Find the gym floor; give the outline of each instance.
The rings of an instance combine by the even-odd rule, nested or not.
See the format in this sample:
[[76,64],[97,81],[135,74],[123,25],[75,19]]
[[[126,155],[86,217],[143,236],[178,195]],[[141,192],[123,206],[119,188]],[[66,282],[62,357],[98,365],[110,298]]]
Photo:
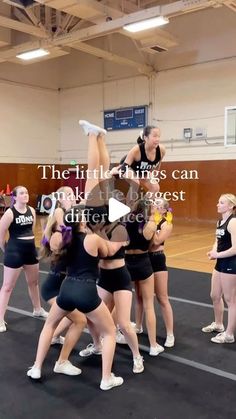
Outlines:
[[[32,318],[32,309],[28,296],[23,274],[20,277],[11,299],[6,316],[8,331],[0,335],[0,351],[1,355],[0,370],[1,380],[0,403],[0,419],[40,418],[53,419],[63,415],[64,419],[98,419],[103,418],[168,419],[183,418],[190,419],[232,419],[236,417],[235,385],[236,379],[236,359],[235,344],[226,345],[218,345],[210,342],[211,335],[201,333],[201,327],[212,321],[213,317],[211,301],[209,297],[210,285],[210,273],[176,268],[169,268],[169,288],[175,319],[176,346],[155,357],[148,356],[148,342],[146,332],[139,336],[140,347],[145,361],[145,372],[137,376],[132,373],[132,357],[127,345],[117,345],[113,371],[124,378],[124,385],[104,393],[99,389],[101,366],[101,356],[95,356],[85,359],[80,357],[78,352],[90,342],[90,336],[84,332],[72,355],[70,360],[82,369],[82,374],[76,378],[53,373],[53,367],[60,349],[58,345],[51,347],[43,369],[42,379],[38,382],[31,381],[26,375],[27,368],[33,364],[39,335],[42,327],[42,320]],[[198,226],[191,225],[182,236],[180,248],[180,234],[183,229],[179,224],[169,242],[168,252],[174,254],[174,242],[177,249],[176,254],[187,252],[185,260],[193,258],[194,251],[207,253],[205,249],[200,250],[192,235],[205,237],[202,247],[212,244],[214,236],[214,225],[200,231]],[[163,345],[165,334],[162,318],[156,305],[158,317],[158,342]],[[46,264],[40,263],[40,283],[45,280],[48,268]]]

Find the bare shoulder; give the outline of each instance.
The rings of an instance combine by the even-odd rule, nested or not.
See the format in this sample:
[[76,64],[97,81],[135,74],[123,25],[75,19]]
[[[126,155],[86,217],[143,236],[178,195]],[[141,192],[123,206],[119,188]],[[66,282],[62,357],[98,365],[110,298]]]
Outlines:
[[229,222],[228,226],[228,230],[230,233],[234,232],[232,233],[236,233],[236,217],[232,218]]
[[96,257],[98,254],[99,241],[100,237],[97,235],[93,233],[91,234],[87,234],[84,240],[84,247],[87,253],[88,253],[92,256]]
[[139,160],[140,156],[140,149],[138,144],[134,146],[131,150],[133,153],[134,158],[138,160]]
[[13,220],[13,213],[11,208],[8,208],[5,212],[1,218],[0,222],[2,226],[3,225],[6,226],[6,227],[10,225]]
[[36,214],[35,209],[33,207],[29,206],[29,208],[35,217]]

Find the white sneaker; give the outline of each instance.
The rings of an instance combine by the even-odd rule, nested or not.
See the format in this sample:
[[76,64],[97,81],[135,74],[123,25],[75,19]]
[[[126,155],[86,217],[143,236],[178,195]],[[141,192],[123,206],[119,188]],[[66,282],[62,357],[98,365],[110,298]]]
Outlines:
[[124,381],[122,377],[117,377],[112,373],[111,372],[111,377],[107,380],[102,380],[100,384],[100,389],[105,390],[109,390],[114,387],[122,385]]
[[101,355],[102,353],[101,349],[96,349],[95,345],[92,343],[90,343],[85,349],[80,351],[79,354],[82,357],[88,357],[92,355]]
[[34,310],[33,312],[33,316],[36,317],[41,317],[46,319],[48,316],[48,312],[41,307],[40,310]]
[[101,133],[105,135],[106,135],[107,131],[104,129],[100,127],[90,123],[88,121],[84,120],[79,120],[79,124],[83,129],[86,135],[88,135],[90,133],[95,133],[93,134],[97,135]]
[[27,372],[27,376],[33,379],[40,379],[41,377],[41,369],[38,368],[33,365],[33,366],[29,368]]
[[137,335],[138,334],[142,334],[143,332],[143,327],[142,326],[139,328],[137,327],[135,322],[131,322],[131,324],[134,329]]
[[57,362],[56,362],[53,370],[55,373],[59,373],[67,375],[73,376],[81,374],[82,370],[76,367],[68,360],[65,361],[61,363]]
[[1,320],[0,323],[0,333],[3,332],[5,332],[7,330],[6,327],[6,322],[3,320]]
[[138,356],[138,357],[133,358],[133,372],[136,373],[142,373],[144,371],[143,358],[142,356]]
[[201,329],[203,331],[201,332],[207,333],[218,332],[220,333],[225,331],[223,330],[225,330],[223,325],[218,325],[214,322],[210,323],[212,324],[206,326]]
[[116,343],[121,344],[127,344],[125,337],[120,331],[121,330],[117,330],[116,333]]
[[167,335],[166,340],[164,344],[165,347],[169,347],[169,348],[174,346],[175,342],[175,338],[174,335]]
[[53,337],[51,341],[51,345],[58,344],[63,345],[65,340],[66,339],[62,336],[56,336],[58,337]]
[[164,351],[164,347],[162,347],[162,346],[158,344],[154,347],[151,346],[150,348],[149,355],[152,356],[156,356],[163,352]]
[[234,343],[235,341],[235,339],[233,335],[226,335],[226,332],[224,332],[217,334],[215,337],[211,338],[211,340],[212,342],[221,344],[222,343]]

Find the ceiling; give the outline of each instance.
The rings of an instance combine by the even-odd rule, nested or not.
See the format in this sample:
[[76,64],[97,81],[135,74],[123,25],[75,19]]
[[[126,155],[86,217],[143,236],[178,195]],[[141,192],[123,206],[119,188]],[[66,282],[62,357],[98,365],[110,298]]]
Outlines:
[[[236,48],[230,40],[236,37],[236,0],[183,0],[174,2],[170,0],[65,0],[0,0],[0,64],[6,62],[17,63],[21,65],[26,63],[15,57],[18,53],[40,48],[45,48],[51,53],[45,57],[27,62],[28,65],[36,61],[40,61],[73,54],[75,50],[116,63],[136,68],[140,73],[149,74],[157,70],[194,63],[201,58],[206,61],[211,58],[212,50],[211,44],[214,48],[213,60],[236,54]],[[125,24],[135,22],[160,15],[167,16],[171,22],[162,29],[154,29],[132,34],[122,29]],[[222,45],[216,49],[216,44],[220,46],[220,40]]]

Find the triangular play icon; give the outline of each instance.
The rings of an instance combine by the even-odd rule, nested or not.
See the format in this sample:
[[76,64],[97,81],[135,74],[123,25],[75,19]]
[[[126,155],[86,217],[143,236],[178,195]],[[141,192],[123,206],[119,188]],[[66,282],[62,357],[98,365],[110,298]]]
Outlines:
[[113,222],[117,220],[130,213],[131,211],[130,207],[129,207],[126,205],[113,198],[110,198],[109,201],[109,205],[108,218],[110,222]]

